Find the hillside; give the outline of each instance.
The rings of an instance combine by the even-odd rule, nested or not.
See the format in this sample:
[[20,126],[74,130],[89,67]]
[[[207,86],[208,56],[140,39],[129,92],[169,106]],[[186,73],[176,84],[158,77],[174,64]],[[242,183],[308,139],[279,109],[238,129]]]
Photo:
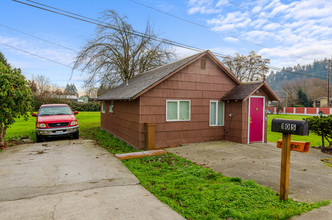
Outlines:
[[287,81],[291,81],[297,79],[301,79],[318,78],[327,81],[328,69],[328,60],[326,57],[324,60],[320,60],[320,61],[315,60],[312,64],[303,65],[299,65],[299,64],[293,67],[283,67],[281,71],[273,72],[266,78],[267,83],[278,93],[280,93],[278,91],[283,82]]

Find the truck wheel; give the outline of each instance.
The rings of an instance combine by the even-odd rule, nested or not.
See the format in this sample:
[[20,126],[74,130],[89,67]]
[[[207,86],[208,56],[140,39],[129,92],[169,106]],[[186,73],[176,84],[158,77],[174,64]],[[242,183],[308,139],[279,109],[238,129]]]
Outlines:
[[44,141],[43,140],[41,136],[36,133],[36,139],[37,143]]
[[74,133],[73,138],[75,139],[79,139],[79,131],[78,131]]

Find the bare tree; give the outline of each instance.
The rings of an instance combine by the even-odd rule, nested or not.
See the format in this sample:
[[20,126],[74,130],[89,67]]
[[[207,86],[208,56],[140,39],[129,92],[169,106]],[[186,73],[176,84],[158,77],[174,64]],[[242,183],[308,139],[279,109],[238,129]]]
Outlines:
[[294,81],[285,81],[285,82],[281,84],[281,92],[284,98],[284,105],[287,106],[294,106],[296,103],[298,87]]
[[153,32],[149,23],[147,22],[144,34],[137,34],[131,25],[126,22],[126,17],[121,17],[114,11],[108,10],[103,12],[102,19],[103,25],[97,27],[95,36],[92,40],[88,41],[81,51],[77,55],[74,68],[82,67],[83,70],[87,70],[91,73],[85,84],[91,88],[96,82],[100,82],[105,87],[114,86],[120,82],[124,82],[135,76],[135,75],[165,64],[171,60],[174,56],[174,55],[165,44],[158,42],[154,40],[156,36]]
[[37,88],[37,94],[38,96],[42,96],[49,92],[51,87],[50,86],[50,80],[46,77],[42,75],[37,75],[36,77],[32,79],[34,82]]
[[259,55],[254,52],[256,51],[252,51],[247,55],[241,55],[237,53],[234,57],[230,56],[226,56],[223,60],[223,62],[238,79],[242,82],[255,81],[260,80],[264,80],[266,75],[267,74],[269,69],[267,65],[270,63],[270,59],[262,59],[262,56]]
[[85,95],[90,98],[96,98],[97,96],[98,88],[94,87],[86,87],[85,90]]
[[297,104],[298,100],[297,94],[299,90],[301,90],[306,94],[309,101],[312,102],[313,100],[323,96],[326,96],[326,90],[325,90],[327,83],[326,81],[316,78],[312,78],[310,79],[297,79],[289,81],[284,81],[281,85],[281,92],[284,98],[284,105],[291,106],[295,106],[293,105]]

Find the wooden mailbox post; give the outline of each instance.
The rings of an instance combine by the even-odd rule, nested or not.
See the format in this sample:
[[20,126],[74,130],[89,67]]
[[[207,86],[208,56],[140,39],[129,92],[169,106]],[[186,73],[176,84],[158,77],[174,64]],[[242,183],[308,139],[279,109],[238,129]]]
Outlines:
[[282,147],[281,162],[280,188],[280,200],[287,200],[289,191],[289,179],[290,157],[290,150],[294,150],[302,152],[309,152],[310,142],[291,142],[291,134],[304,136],[309,134],[309,126],[307,121],[276,119],[276,118],[272,120],[271,131],[283,133],[282,142],[278,140],[277,147]]

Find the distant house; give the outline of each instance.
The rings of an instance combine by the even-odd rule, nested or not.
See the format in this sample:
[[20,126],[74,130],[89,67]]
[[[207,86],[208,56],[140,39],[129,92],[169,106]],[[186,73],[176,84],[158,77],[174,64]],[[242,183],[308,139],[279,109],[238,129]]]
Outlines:
[[[323,108],[324,107],[328,107],[327,102],[327,97],[321,97],[319,98],[318,98],[314,100],[313,101],[313,107],[319,107]],[[332,96],[330,99],[329,97],[330,106],[332,106]]]
[[269,107],[277,107],[279,105],[279,101],[269,101],[268,104]]
[[78,102],[78,97],[74,95],[61,95],[51,94],[47,96],[50,98],[52,98],[63,99],[75,102]]
[[86,96],[81,96],[78,100],[78,102],[84,103],[88,103],[89,98]]
[[210,51],[206,51],[134,76],[128,83],[124,83],[98,97],[101,102],[101,127],[111,133],[135,147],[141,149],[147,147],[151,148],[151,143],[157,148],[180,145],[180,144],[216,140],[228,140],[241,143],[266,142],[267,120],[266,108],[268,101],[280,101],[279,98],[265,82],[257,82],[242,84],[237,79]]

